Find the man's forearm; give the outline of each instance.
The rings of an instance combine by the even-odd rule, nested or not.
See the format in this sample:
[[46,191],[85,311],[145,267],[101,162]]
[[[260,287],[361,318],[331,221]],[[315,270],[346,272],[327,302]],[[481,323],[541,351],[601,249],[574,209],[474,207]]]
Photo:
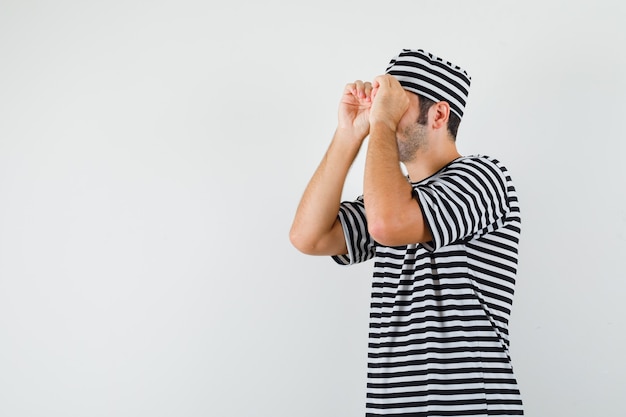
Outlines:
[[366,159],[364,181],[364,200],[370,233],[378,242],[389,245],[404,244],[404,235],[408,231],[405,225],[411,224],[410,219],[414,217],[419,208],[412,196],[412,188],[402,171],[399,162],[395,130],[383,124],[372,125]]
[[348,172],[358,153],[363,138],[350,137],[351,132],[338,129],[335,134],[327,151],[307,186],[299,203],[290,233],[291,241],[296,247],[304,252],[316,253],[325,251],[318,245],[328,245],[329,235],[336,223],[344,185]]

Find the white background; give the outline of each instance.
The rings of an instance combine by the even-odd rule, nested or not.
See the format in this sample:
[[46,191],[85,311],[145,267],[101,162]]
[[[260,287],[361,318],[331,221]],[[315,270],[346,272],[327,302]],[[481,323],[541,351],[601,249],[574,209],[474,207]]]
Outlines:
[[[0,415],[8,417],[161,416],[267,417],[360,416],[364,413],[370,264],[340,268],[329,259],[303,256],[289,245],[288,232],[299,197],[327,146],[335,126],[337,105],[344,83],[382,74],[390,58],[403,48],[423,48],[465,67],[474,79],[458,141],[461,153],[495,155],[509,167],[519,190],[523,217],[518,283],[511,323],[512,355],[528,416],[624,417],[626,319],[624,258],[626,254],[626,177],[622,168],[626,141],[623,126],[626,104],[626,7],[621,1],[316,1],[312,2],[163,0],[51,1],[1,0],[0,5]],[[363,161],[361,153],[345,186],[346,200],[360,194]]]

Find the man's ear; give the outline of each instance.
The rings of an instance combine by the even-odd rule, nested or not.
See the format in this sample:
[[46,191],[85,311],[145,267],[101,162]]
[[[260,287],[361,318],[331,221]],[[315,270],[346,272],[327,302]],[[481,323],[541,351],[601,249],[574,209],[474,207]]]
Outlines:
[[449,102],[441,101],[434,104],[430,109],[432,124],[432,128],[435,129],[445,128],[449,119],[450,109]]

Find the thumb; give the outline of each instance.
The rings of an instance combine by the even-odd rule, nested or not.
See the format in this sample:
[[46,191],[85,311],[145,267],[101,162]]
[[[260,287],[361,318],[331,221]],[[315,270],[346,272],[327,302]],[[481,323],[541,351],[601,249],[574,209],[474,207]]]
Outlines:
[[372,103],[374,101],[379,90],[379,85],[374,85],[374,83],[373,82],[373,87],[371,93],[371,99]]

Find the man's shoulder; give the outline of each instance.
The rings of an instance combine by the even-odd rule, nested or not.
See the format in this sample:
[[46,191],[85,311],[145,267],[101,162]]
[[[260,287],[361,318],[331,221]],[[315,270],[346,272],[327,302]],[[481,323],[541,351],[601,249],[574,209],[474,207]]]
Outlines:
[[435,187],[452,187],[456,189],[473,189],[487,191],[515,189],[509,172],[504,164],[498,159],[488,155],[478,154],[473,155],[462,156],[451,162],[434,175],[418,183],[413,184],[414,188],[418,189],[424,187],[428,188]]
[[477,171],[487,173],[490,175],[495,175],[499,177],[508,177],[508,169],[499,159],[488,155],[480,154],[476,154],[474,155],[462,156],[451,163],[441,174],[451,174],[468,171],[473,172]]
[[497,158],[488,155],[482,154],[471,154],[473,155],[462,156],[455,160],[451,165],[452,166],[457,164],[462,165],[488,165],[502,167],[504,166],[502,162]]

